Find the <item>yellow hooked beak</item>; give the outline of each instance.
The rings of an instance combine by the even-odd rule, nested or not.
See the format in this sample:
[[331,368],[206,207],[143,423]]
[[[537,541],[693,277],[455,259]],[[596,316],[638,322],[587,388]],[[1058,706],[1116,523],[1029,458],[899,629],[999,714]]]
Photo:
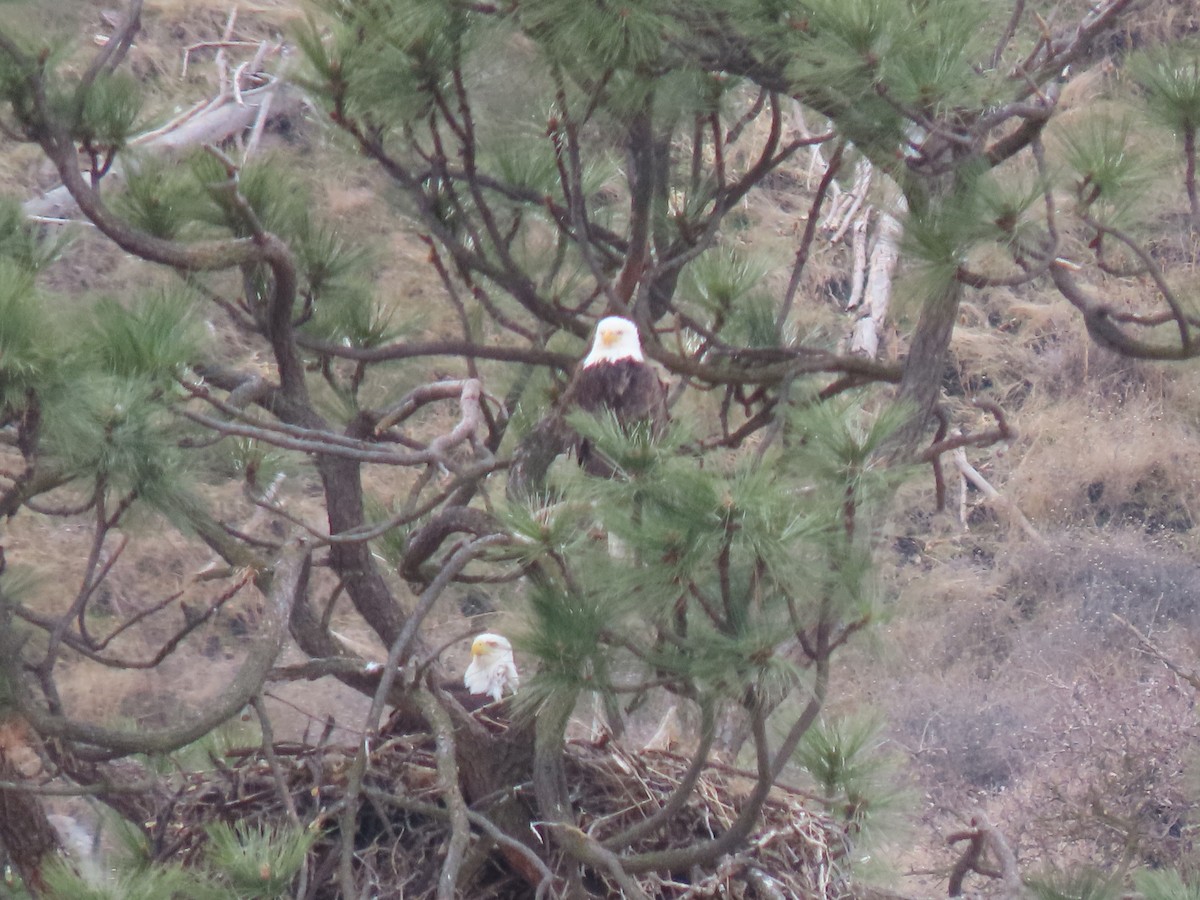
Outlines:
[[481,656],[487,652],[491,645],[491,642],[482,638],[477,638],[473,643],[471,649],[471,656],[476,657]]
[[620,337],[619,331],[612,329],[602,329],[599,335],[601,343],[606,347],[611,347],[619,341]]

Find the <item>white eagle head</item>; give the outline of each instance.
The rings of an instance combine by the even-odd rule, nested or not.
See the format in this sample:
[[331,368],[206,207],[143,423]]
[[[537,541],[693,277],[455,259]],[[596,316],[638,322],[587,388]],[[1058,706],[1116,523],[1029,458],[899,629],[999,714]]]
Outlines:
[[644,361],[638,330],[634,322],[623,317],[611,316],[603,319],[598,323],[592,348],[583,363],[584,367],[589,367],[598,363],[614,363],[627,358],[640,363]]
[[472,658],[464,675],[464,684],[472,694],[487,694],[495,701],[499,701],[505,692],[516,693],[519,681],[510,642],[502,636],[494,633],[482,633],[474,639],[471,649]]

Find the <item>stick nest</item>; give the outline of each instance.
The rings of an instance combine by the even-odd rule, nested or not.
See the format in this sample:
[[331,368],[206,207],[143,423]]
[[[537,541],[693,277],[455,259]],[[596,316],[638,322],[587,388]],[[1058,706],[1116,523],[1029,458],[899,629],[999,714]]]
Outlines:
[[[343,823],[353,820],[352,857],[357,890],[373,897],[433,898],[451,832],[430,740],[410,736],[389,739],[372,750],[355,799],[355,816],[345,814],[355,748],[280,744],[273,749],[286,783],[281,785],[260,750],[240,751],[216,762],[213,770],[185,774],[174,804],[156,825],[160,857],[194,861],[207,843],[205,826],[215,821],[279,827],[289,823],[285,791],[303,822],[320,831],[309,857],[310,898],[339,898],[338,865],[344,851]],[[673,900],[714,897],[753,900],[850,897],[846,861],[851,848],[844,829],[823,812],[810,795],[777,785],[765,803],[755,830],[739,852],[721,857],[710,868],[686,873],[642,875],[638,880],[648,896]],[[581,829],[600,841],[657,811],[682,781],[691,761],[682,756],[660,751],[631,752],[619,746],[574,742],[568,744],[565,767]],[[733,824],[754,783],[753,773],[714,764],[703,771],[684,807],[660,831],[622,851],[630,854],[693,846],[718,836]],[[495,841],[475,827],[458,882],[468,896],[482,900],[514,900],[535,897],[535,886],[511,867]],[[571,869],[537,823],[531,784],[518,784],[503,797],[486,798],[472,807],[489,817],[501,802],[525,816],[524,834],[515,834],[558,875]],[[583,882],[597,896],[621,896],[604,873],[586,871]],[[557,877],[551,898],[563,884]]]

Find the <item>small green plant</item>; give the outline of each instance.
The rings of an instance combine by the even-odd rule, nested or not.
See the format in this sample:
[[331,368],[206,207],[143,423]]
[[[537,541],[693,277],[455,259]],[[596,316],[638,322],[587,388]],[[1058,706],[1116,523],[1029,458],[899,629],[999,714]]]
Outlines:
[[1146,900],[1200,900],[1200,883],[1186,883],[1178,871],[1167,869],[1148,869],[1135,872],[1133,876],[1134,885]]
[[1091,867],[1084,867],[1073,871],[1050,869],[1026,880],[1026,885],[1038,900],[1117,900],[1122,894],[1120,879]]
[[162,863],[84,876],[63,859],[52,861],[46,870],[45,876],[51,900],[217,900],[223,895],[199,872],[186,870],[180,866]]

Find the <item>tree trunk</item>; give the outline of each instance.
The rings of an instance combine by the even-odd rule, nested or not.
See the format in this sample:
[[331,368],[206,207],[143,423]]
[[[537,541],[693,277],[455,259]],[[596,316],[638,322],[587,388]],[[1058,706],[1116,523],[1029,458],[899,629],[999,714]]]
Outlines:
[[[478,727],[457,727],[456,732],[457,762],[463,796],[471,805],[486,800],[486,805],[480,809],[504,834],[525,845],[535,854],[545,857],[545,849],[537,842],[532,824],[536,817],[533,811],[518,794],[514,786],[528,782],[531,778],[533,758],[533,719],[510,722],[510,728],[501,734],[489,733]],[[498,846],[496,851],[516,873],[535,890],[541,881],[541,874],[524,855],[509,846]]]
[[[35,897],[44,895],[48,889],[43,876],[44,865],[53,858],[59,846],[56,832],[48,820],[38,795],[28,791],[0,790],[0,844],[31,895]],[[0,781],[13,782],[25,781],[40,768],[40,761],[30,745],[27,726],[20,719],[10,718],[0,722]]]
[[956,322],[963,289],[959,282],[951,280],[938,292],[927,299],[910,345],[896,401],[910,407],[909,414],[892,439],[894,450],[900,456],[909,456],[920,446],[938,399],[947,352]]

